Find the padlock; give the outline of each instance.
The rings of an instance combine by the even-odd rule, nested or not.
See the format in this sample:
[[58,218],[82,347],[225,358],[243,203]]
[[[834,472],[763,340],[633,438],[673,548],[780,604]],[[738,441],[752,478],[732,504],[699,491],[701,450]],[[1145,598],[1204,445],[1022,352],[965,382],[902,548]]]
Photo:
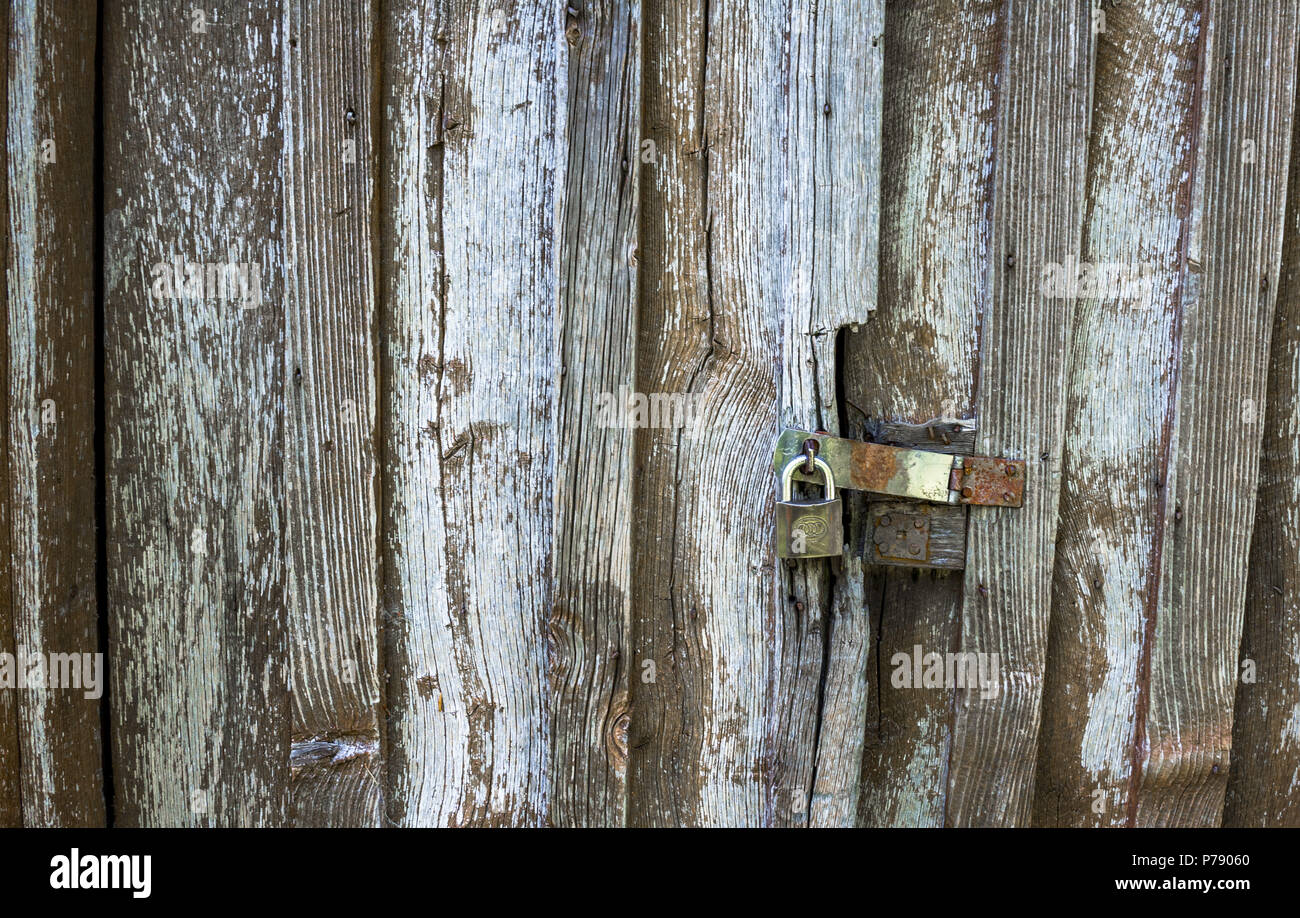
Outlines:
[[843,552],[843,526],[840,500],[837,496],[833,474],[829,465],[820,458],[812,458],[814,468],[821,471],[825,485],[824,498],[818,501],[798,502],[792,500],[793,475],[798,466],[807,462],[805,456],[799,455],[789,461],[782,470],[780,486],[781,492],[776,508],[777,556],[784,558],[808,558],[838,556]]

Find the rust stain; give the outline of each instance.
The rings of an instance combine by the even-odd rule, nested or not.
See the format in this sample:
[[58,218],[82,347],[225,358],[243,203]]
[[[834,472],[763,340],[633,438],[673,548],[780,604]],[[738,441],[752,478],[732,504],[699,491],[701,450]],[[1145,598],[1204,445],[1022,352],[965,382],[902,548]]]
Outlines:
[[960,492],[960,502],[965,504],[988,506],[1022,507],[1025,487],[1026,463],[1022,460],[1012,460],[984,457],[965,457],[963,469],[953,469],[950,480],[950,488]]
[[876,492],[889,492],[889,484],[898,471],[898,459],[899,449],[878,444],[863,443],[855,445],[852,453],[851,476],[851,486],[858,489]]

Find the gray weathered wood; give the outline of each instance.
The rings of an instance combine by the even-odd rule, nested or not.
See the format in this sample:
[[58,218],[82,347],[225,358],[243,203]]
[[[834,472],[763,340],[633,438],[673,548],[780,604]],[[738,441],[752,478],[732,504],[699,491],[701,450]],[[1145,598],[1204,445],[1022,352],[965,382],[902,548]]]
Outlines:
[[1080,0],[1055,5],[1013,0],[1004,5],[994,135],[992,228],[978,331],[980,362],[975,404],[979,425],[976,454],[1031,460],[1024,506],[1020,509],[981,508],[971,512],[961,612],[961,653],[999,654],[1000,687],[996,694],[956,689],[944,820],[953,825],[1018,825],[1028,822],[1032,801],[1042,683],[1045,666],[1064,422],[1064,396],[1073,300],[1045,296],[1039,285],[1042,268],[1079,252],[1093,62],[1091,4]]
[[1254,512],[1269,343],[1279,274],[1294,99],[1299,4],[1250,1],[1237,3],[1209,2],[1204,14],[1203,121],[1193,177],[1192,229],[1187,242],[1185,289],[1178,331],[1177,399],[1168,421],[1167,467],[1149,587],[1155,600],[1146,607],[1143,659],[1139,665],[1138,731],[1128,821],[1138,825],[1217,825],[1221,822],[1230,756],[1233,705],[1247,581],[1248,547]]
[[[0,690],[0,829],[22,826],[20,756],[17,692]],[[10,494],[8,458],[0,464],[0,653],[14,654],[12,563],[10,547]],[[8,381],[8,282],[0,284],[0,380]],[[8,266],[10,225],[8,198],[8,168],[0,171],[0,203],[4,208],[0,226],[0,255]],[[0,48],[0,74],[5,90],[0,97],[0,130],[8,137],[9,46],[7,39]],[[0,442],[9,443],[9,401],[7,397],[0,400]],[[0,12],[6,37],[12,16],[9,0],[0,1]]]
[[1272,337],[1266,405],[1264,412],[1256,516],[1252,533],[1246,601],[1234,711],[1231,755],[1223,818],[1224,826],[1300,826],[1300,797],[1295,791],[1300,772],[1300,740],[1295,713],[1300,702],[1300,682],[1295,673],[1300,655],[1300,606],[1294,601],[1300,586],[1300,451],[1300,141],[1300,120],[1293,118],[1289,182],[1281,276]]
[[293,696],[291,820],[295,825],[378,825],[384,777],[379,753],[381,725],[378,616],[376,506],[374,307],[371,249],[373,152],[371,148],[373,9],[370,3],[291,1],[283,10],[284,149],[286,410],[285,423],[285,535],[287,610]]
[[562,372],[559,389],[555,499],[555,596],[549,629],[552,705],[551,821],[558,825],[623,825],[626,818],[626,776],[630,657],[627,643],[631,596],[633,443],[638,417],[609,407],[635,388],[638,196],[641,129],[641,4],[600,0],[567,15],[568,91],[568,170],[564,182],[564,219],[560,253],[559,302]]
[[[280,53],[282,23],[278,6],[229,5],[200,21],[188,7],[160,11],[151,4],[125,2],[107,7],[104,28],[104,252],[108,575],[113,704],[113,759],[117,823],[127,825],[276,825],[285,821],[290,727],[282,540],[283,480],[281,450],[285,343],[283,334]],[[247,264],[249,297],[237,288],[166,289],[173,258],[190,265]]]
[[865,320],[875,299],[875,261],[878,224],[881,6],[878,2],[815,6],[752,2],[646,5],[646,118],[661,160],[646,169],[643,277],[637,380],[643,393],[689,393],[700,400],[702,423],[689,440],[676,432],[647,431],[637,447],[644,461],[638,501],[648,523],[634,578],[634,653],[638,667],[653,666],[656,679],[634,678],[630,818],[634,823],[732,825],[807,823],[816,757],[819,699],[831,584],[827,563],[819,561],[778,569],[773,552],[771,442],[781,425],[838,430],[834,356],[839,327]]
[[[7,178],[6,336],[0,348],[8,353],[2,382],[7,404],[5,491],[0,503],[7,503],[5,561],[8,571],[5,649],[18,654],[20,667],[34,654],[96,655],[100,650],[97,624],[94,445],[94,222],[94,68],[96,12],[94,3],[50,4],[17,1],[8,11]],[[17,698],[0,706],[17,715],[23,823],[29,826],[103,825],[105,818],[99,699],[67,687],[0,691]],[[4,781],[0,777],[0,822],[6,821]],[[6,715],[0,710],[0,748],[4,742]]]
[[[864,422],[867,435],[880,442],[967,454],[974,452],[973,423],[958,421],[972,416],[978,352],[977,324],[986,281],[998,44],[1004,27],[996,1],[971,4],[934,0],[890,7],[886,15],[880,304],[871,322],[846,339],[844,382],[851,417]],[[943,689],[895,689],[887,677],[895,653],[946,652],[956,645],[961,578],[893,571],[875,574],[867,590],[872,625],[870,699],[862,699],[867,732],[861,778],[860,822],[870,825],[942,825],[952,697]],[[859,535],[862,545],[870,544],[870,532]]]
[[381,375],[385,379],[381,524],[389,715],[389,818],[401,825],[541,824],[547,817],[550,737],[546,630],[552,604],[553,485],[557,455],[554,403],[557,377],[557,177],[564,168],[565,109],[558,103],[567,77],[559,52],[563,26],[560,6],[527,2],[511,10],[430,1],[385,5],[380,196]]
[[[1177,358],[1176,324],[1184,289],[1181,279],[1190,225],[1189,205],[1198,125],[1198,61],[1201,33],[1198,3],[1143,0],[1106,8],[1104,28],[1097,36],[1096,79],[1084,233],[1078,263],[1094,271],[1114,266],[1151,279],[1127,289],[1098,289],[1078,298],[1074,318],[1056,568],[1033,819],[1039,825],[1122,825],[1127,821],[1145,604],[1156,545],[1155,534]],[[1071,276],[1084,270],[1071,264]]]
[[851,827],[857,823],[862,786],[860,782],[867,713],[864,700],[877,689],[871,684],[868,662],[871,642],[870,621],[864,587],[867,580],[860,561],[851,550],[844,559],[829,618],[829,634],[825,665],[826,677],[818,735],[817,767],[809,809],[809,825],[816,827]]

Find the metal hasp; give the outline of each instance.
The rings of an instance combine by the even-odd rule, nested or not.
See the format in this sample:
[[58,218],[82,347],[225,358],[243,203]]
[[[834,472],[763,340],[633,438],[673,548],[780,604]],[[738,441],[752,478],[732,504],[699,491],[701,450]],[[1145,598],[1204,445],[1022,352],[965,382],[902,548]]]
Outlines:
[[[816,455],[830,467],[838,487],[931,502],[1019,508],[1023,505],[1026,461],[983,457],[959,456],[853,440],[788,428],[777,439],[773,468],[779,473],[794,458],[804,453],[804,441],[811,439],[818,443]],[[792,475],[797,481],[817,482],[820,477],[806,473],[801,466]]]

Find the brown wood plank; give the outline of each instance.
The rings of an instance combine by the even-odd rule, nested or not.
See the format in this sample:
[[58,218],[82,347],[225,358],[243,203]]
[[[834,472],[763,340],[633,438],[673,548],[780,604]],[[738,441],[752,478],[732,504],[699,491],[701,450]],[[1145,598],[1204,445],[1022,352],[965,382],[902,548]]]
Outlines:
[[1174,399],[1176,336],[1184,286],[1179,280],[1191,226],[1189,208],[1199,116],[1200,3],[1144,0],[1106,8],[1105,29],[1099,32],[1083,245],[1079,261],[1100,276],[1112,267],[1151,280],[1123,289],[1103,285],[1075,302],[1056,566],[1033,819],[1039,825],[1122,825],[1127,821],[1144,615],[1164,473],[1166,420]]
[[[643,129],[650,161],[642,166],[636,378],[638,391],[671,392],[700,399],[693,380],[712,354],[714,322],[709,273],[705,135],[702,115],[707,28],[702,4],[643,0]],[[631,695],[632,715],[629,727],[628,822],[633,825],[670,826],[701,822],[698,769],[679,771],[677,761],[699,761],[703,678],[698,628],[699,608],[681,575],[685,546],[678,554],[679,497],[685,441],[681,431],[647,428],[636,431],[634,480],[637,526],[633,554]]]
[[381,523],[389,711],[389,818],[401,825],[542,824],[547,817],[550,749],[546,631],[552,603],[553,483],[557,460],[554,398],[557,386],[557,182],[565,164],[561,7],[541,2],[520,3],[512,10],[431,1],[385,4],[380,196],[381,394],[383,461]]
[[[104,30],[105,346],[110,644],[113,674],[113,760],[117,822],[123,825],[276,825],[285,822],[290,728],[282,539],[282,419],[284,362],[281,157],[281,20],[278,6],[224,5],[215,20],[209,11],[178,9],[160,12],[150,4],[126,2],[108,7]],[[208,265],[246,265],[247,292],[227,273],[224,291]],[[169,283],[173,262],[199,268],[197,289]]]
[[1250,552],[1248,582],[1234,710],[1232,743],[1223,819],[1224,826],[1300,826],[1300,797],[1293,793],[1300,770],[1300,741],[1294,713],[1300,703],[1300,681],[1295,678],[1296,661],[1300,658],[1300,608],[1293,600],[1300,583],[1300,457],[1297,414],[1300,409],[1300,119],[1293,118],[1289,179],[1281,274],[1272,337],[1260,459],[1257,505]]
[[[18,699],[16,691],[0,691],[0,829],[22,826],[20,747],[18,729]],[[0,462],[0,653],[14,654],[12,588],[12,560],[10,548],[10,503],[9,462]],[[11,13],[9,0],[0,1],[0,19],[3,23],[5,40],[0,50],[0,74],[3,78],[4,91],[0,98],[0,128],[8,138],[9,28]],[[8,282],[0,285],[0,380],[9,380]],[[8,167],[0,171],[0,202],[3,206],[4,219],[0,219],[0,253],[8,266],[10,225],[8,186]],[[0,400],[0,443],[9,444],[9,401],[7,397]]]
[[374,158],[371,150],[373,13],[371,3],[292,1],[284,7],[283,89],[285,112],[283,171],[286,241],[285,332],[287,369],[285,435],[285,529],[287,608],[293,695],[291,821],[296,825],[374,826],[380,823],[383,770],[380,755],[380,694],[375,428],[374,306],[371,232]]
[[630,719],[628,681],[632,665],[627,643],[631,595],[633,425],[648,420],[627,414],[619,402],[635,389],[638,193],[641,147],[641,4],[597,1],[567,15],[568,83],[568,153],[560,276],[561,375],[557,426],[558,470],[555,491],[555,601],[549,629],[552,703],[551,821],[557,825],[623,825],[626,818],[627,725]]
[[[82,672],[98,658],[94,454],[95,395],[94,225],[93,221],[96,10],[94,3],[56,4],[17,3],[10,11],[6,135],[8,174],[6,194],[8,221],[6,327],[7,369],[4,378],[8,412],[5,527],[13,645],[20,667],[27,667],[34,653],[54,665],[54,655],[71,655]],[[23,824],[30,826],[101,826],[106,819],[101,746],[101,701],[106,675],[100,660],[97,690],[66,688],[16,689]]]
[[978,334],[980,359],[975,404],[979,425],[976,454],[1032,460],[1023,509],[981,508],[971,510],[961,613],[960,653],[998,654],[998,691],[956,690],[944,821],[954,825],[1022,825],[1030,820],[1041,694],[1045,666],[1064,422],[1064,395],[1073,301],[1045,296],[1040,288],[1041,269],[1079,252],[1092,74],[1092,5],[1087,2],[1045,4],[1013,0],[1005,5],[994,132],[992,231]]
[[866,319],[874,303],[879,197],[880,3],[825,7],[743,2],[646,5],[646,121],[661,159],[646,169],[638,375],[640,392],[689,394],[699,399],[703,421],[690,439],[675,431],[646,431],[638,441],[638,515],[645,520],[633,581],[634,675],[629,818],[634,824],[777,825],[808,823],[812,795],[826,638],[835,586],[823,560],[777,568],[773,553],[771,442],[780,426],[838,429],[835,353],[838,329]]
[[[974,451],[973,425],[956,422],[972,415],[978,351],[977,322],[986,284],[998,45],[1003,28],[998,1],[971,4],[929,0],[886,6],[880,302],[872,321],[846,340],[845,391],[857,435],[883,442],[968,454]],[[872,632],[859,820],[866,825],[942,825],[945,774],[952,705],[951,693],[941,689],[895,688],[890,679],[894,655],[950,651],[957,641],[961,577],[900,571],[874,574],[866,593]],[[872,536],[870,530],[857,534],[858,544],[869,550]],[[921,424],[937,419],[931,426],[910,428],[899,422]],[[946,39],[955,33],[966,37],[957,44]]]
[[1296,49],[1300,4],[1262,2],[1212,3],[1206,5],[1202,134],[1194,176],[1193,209],[1178,348],[1177,402],[1172,411],[1162,512],[1157,516],[1157,545],[1149,589],[1160,592],[1146,610],[1144,656],[1139,669],[1138,729],[1128,821],[1138,825],[1218,825],[1221,821],[1230,760],[1234,698],[1247,583],[1248,549],[1254,512],[1269,347],[1280,267],[1287,176],[1296,85]]

